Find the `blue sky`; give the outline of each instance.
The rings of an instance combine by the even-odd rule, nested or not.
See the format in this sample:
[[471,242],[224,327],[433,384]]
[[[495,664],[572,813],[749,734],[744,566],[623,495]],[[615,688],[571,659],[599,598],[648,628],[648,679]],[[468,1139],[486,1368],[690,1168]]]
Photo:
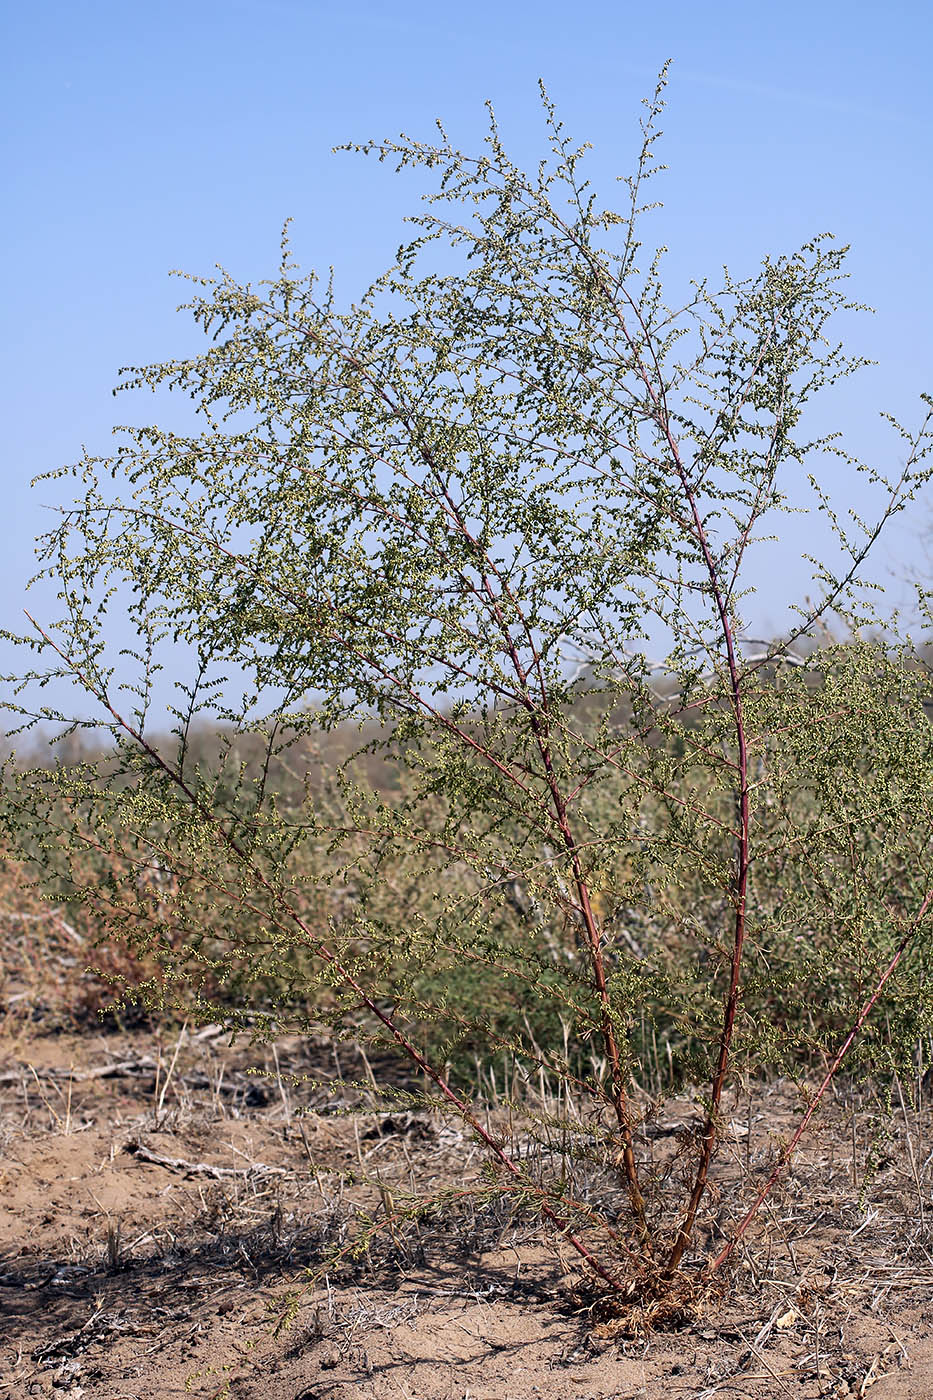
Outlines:
[[[543,152],[544,135],[536,84],[542,76],[571,135],[594,143],[592,183],[609,204],[637,154],[639,105],[667,57],[673,59],[660,156],[670,168],[652,191],[667,206],[645,237],[670,244],[667,278],[674,289],[728,265],[735,275],[751,274],[766,253],[777,254],[828,228],[852,246],[850,292],[878,312],[839,327],[853,349],[880,361],[822,410],[816,427],[843,426],[852,451],[893,466],[904,454],[877,412],[886,408],[911,427],[920,422],[919,392],[933,389],[933,284],[930,273],[933,119],[928,70],[933,10],[927,3],[669,3],[653,12],[645,5],[476,0],[470,5],[356,3],[343,9],[309,0],[162,0],[156,5],[38,0],[4,9],[2,41],[3,181],[8,211],[2,230],[6,335],[1,348],[3,498],[13,525],[0,559],[0,626],[18,628],[35,537],[64,493],[52,482],[30,491],[32,476],[76,458],[82,446],[107,453],[114,421],[152,417],[152,401],[110,397],[120,366],[181,354],[198,344],[190,324],[173,310],[185,293],[168,269],[208,274],[218,262],[243,281],[275,273],[281,224],[293,215],[293,248],[303,267],[335,265],[338,292],[349,299],[390,262],[403,233],[402,216],[415,211],[424,180],[330,148],[342,141],[399,134],[430,139],[439,115],[456,143],[477,150],[485,133],[484,99],[493,101],[510,152],[532,165]],[[755,618],[764,626],[781,624],[787,590],[805,591],[809,570],[789,561],[820,538],[802,519],[787,529],[779,563],[763,570]],[[918,507],[878,557],[877,572],[924,564],[922,536],[933,517],[929,503]],[[838,478],[844,500],[860,500],[850,480]]]

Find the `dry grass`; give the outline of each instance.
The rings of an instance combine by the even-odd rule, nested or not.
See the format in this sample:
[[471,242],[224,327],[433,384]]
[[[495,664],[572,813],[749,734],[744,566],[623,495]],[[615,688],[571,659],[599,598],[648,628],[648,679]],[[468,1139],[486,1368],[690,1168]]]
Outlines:
[[[124,943],[100,938],[88,912],[78,908],[77,912],[41,897],[31,886],[20,865],[5,858],[0,849],[0,1033],[15,1038],[17,1034],[30,1035],[32,1026],[81,1026],[115,1003],[114,983],[136,984],[156,970],[137,959]],[[128,1020],[125,1010],[115,1023]]]
[[[576,1264],[549,1245],[534,1220],[513,1211],[506,1196],[464,1200],[441,1215],[404,1217],[415,1180],[439,1191],[479,1181],[481,1158],[456,1128],[426,1113],[379,1113],[365,1093],[340,1090],[330,1050],[291,1038],[271,1047],[230,1045],[218,1029],[30,1034],[21,1026],[4,1041],[0,1081],[5,1213],[0,1229],[0,1290],[6,1322],[0,1358],[0,1396],[171,1397],[346,1397],[547,1396],[834,1397],[863,1395],[888,1372],[904,1386],[923,1361],[933,1266],[930,1220],[933,1162],[928,1100],[901,1087],[891,1116],[876,1096],[839,1093],[743,1250],[728,1294],[695,1299],[658,1331],[641,1303],[622,1316],[601,1315]],[[749,1085],[729,1105],[727,1137],[699,1244],[713,1247],[795,1120],[805,1085]],[[658,1192],[674,1179],[691,1140],[699,1106],[687,1097],[646,1118],[638,1145]],[[310,1284],[308,1276],[372,1224],[380,1225],[367,1248]],[[575,1190],[596,1189],[592,1165],[577,1162]],[[294,1325],[272,1335],[291,1295]],[[491,1121],[506,1128],[506,1109],[490,1105]],[[540,1142],[513,1145],[540,1154]]]

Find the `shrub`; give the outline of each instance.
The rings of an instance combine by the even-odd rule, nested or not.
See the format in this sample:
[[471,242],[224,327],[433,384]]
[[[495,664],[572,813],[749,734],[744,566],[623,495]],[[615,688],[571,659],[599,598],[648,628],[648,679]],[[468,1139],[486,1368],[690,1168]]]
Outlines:
[[[285,235],[278,277],[253,289],[228,276],[196,280],[191,312],[211,342],[199,356],[125,372],[121,387],[183,390],[203,419],[201,432],[128,426],[113,458],[86,457],[74,468],[81,496],[43,543],[46,572],[59,581],[62,616],[28,641],[49,664],[31,678],[76,682],[115,745],[106,779],[71,770],[10,773],[6,825],[36,862],[163,961],[167,975],[147,988],[156,1001],[201,975],[200,1009],[214,1016],[210,987],[233,982],[245,1013],[256,988],[266,988],[266,1027],[326,1028],[400,1053],[426,1084],[423,1099],[460,1117],[485,1150],[497,1185],[564,1235],[610,1293],[667,1299],[705,1263],[690,1245],[721,1131],[723,1094],[734,1065],[765,1069],[809,1046],[806,1007],[821,998],[827,1074],[801,1130],[879,996],[928,925],[933,771],[926,677],[894,647],[858,640],[874,618],[860,575],[872,543],[928,478],[929,413],[891,479],[800,430],[809,399],[861,365],[824,337],[832,314],[852,307],[840,289],[845,251],[825,234],[715,293],[701,283],[679,310],[662,301],[659,253],[643,264],[637,234],[662,108],[663,74],[642,124],[643,146],[622,213],[601,209],[544,92],[550,156],[528,177],[507,158],[493,115],[484,156],[404,139],[358,148],[438,177],[412,239],[356,306],[338,312],[332,287],[296,274]],[[840,520],[817,487],[843,563],[815,565],[816,601],[779,643],[749,642],[742,618],[746,558],[768,519],[788,510],[783,478],[823,450],[868,473],[881,501],[876,521]],[[644,1056],[651,1041],[665,1045],[676,1078],[706,1076],[705,1119],[682,1201],[654,1189],[639,1154]],[[474,1100],[469,1065],[507,1060],[511,1084],[562,1083],[567,1095],[513,1103],[513,1137],[488,1122]],[[568,1198],[559,1154],[528,1158],[516,1126],[527,1109],[523,1130],[587,1155],[604,1173],[585,1202]],[[895,1058],[930,1017],[916,965],[892,1004]],[[191,677],[177,681],[172,747],[150,737],[158,668],[191,659]],[[365,726],[359,753],[306,779],[296,754],[355,723]],[[122,681],[107,648],[109,616],[129,608],[138,677]],[[173,875],[169,909],[156,918],[128,871],[157,859]],[[223,725],[220,757],[207,763],[193,752],[196,719]],[[749,1215],[704,1273],[724,1264]],[[68,723],[62,710],[20,711]],[[848,643],[826,641],[829,617]]]

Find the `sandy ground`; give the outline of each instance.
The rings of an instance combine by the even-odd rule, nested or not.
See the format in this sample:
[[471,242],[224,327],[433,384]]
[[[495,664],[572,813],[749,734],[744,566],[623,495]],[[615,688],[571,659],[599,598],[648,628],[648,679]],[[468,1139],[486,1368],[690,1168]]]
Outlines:
[[[789,1179],[750,1237],[725,1297],[707,1300],[673,1329],[645,1335],[593,1315],[578,1266],[532,1222],[512,1219],[504,1206],[466,1207],[452,1219],[380,1230],[369,1253],[309,1283],[328,1250],[353,1237],[366,1213],[383,1220],[412,1182],[442,1187],[478,1175],[479,1155],[457,1127],[427,1114],[379,1113],[300,1078],[329,1074],[325,1050],[292,1040],[269,1046],[232,1045],[218,1032],[45,1033],[24,1027],[0,1040],[0,1399],[157,1400],[188,1396],[236,1400],[566,1400],[769,1400],[773,1397],[933,1400],[933,1143],[926,1115],[896,1101],[885,1132],[879,1104],[840,1098],[828,1108]],[[799,1091],[781,1083],[755,1086],[734,1105],[734,1140],[711,1196],[707,1242],[770,1160],[799,1109]],[[696,1105],[668,1105],[653,1129],[657,1146],[682,1131]],[[295,1299],[292,1325],[274,1334],[290,1296]]]

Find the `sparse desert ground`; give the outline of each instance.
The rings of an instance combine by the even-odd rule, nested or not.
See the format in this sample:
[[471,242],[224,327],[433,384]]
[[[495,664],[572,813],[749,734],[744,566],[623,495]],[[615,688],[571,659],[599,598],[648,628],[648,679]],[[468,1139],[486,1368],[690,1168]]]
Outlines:
[[[676,1329],[643,1336],[593,1318],[579,1269],[532,1222],[512,1219],[504,1208],[468,1209],[459,1218],[381,1230],[366,1254],[310,1286],[309,1277],[329,1249],[393,1208],[412,1182],[461,1183],[482,1165],[468,1140],[451,1123],[422,1114],[376,1112],[363,1094],[353,1103],[319,1085],[338,1070],[328,1049],[291,1038],[272,1045],[232,1044],[220,1030],[58,1030],[28,1022],[8,1027],[0,1045],[0,1377],[0,1396],[140,1400],[229,1396],[233,1400],[532,1400],[601,1400],[865,1396],[886,1400],[933,1398],[933,1141],[928,1114],[895,1100],[887,1126],[879,1099],[839,1095],[823,1114],[788,1182],[751,1237],[725,1299],[708,1299]],[[705,1227],[708,1242],[773,1154],[799,1109],[800,1088],[778,1081],[732,1100],[732,1131]],[[683,1099],[660,1110],[645,1136],[660,1161],[688,1131],[697,1107]],[[274,1323],[297,1288],[295,1322],[274,1336]]]

